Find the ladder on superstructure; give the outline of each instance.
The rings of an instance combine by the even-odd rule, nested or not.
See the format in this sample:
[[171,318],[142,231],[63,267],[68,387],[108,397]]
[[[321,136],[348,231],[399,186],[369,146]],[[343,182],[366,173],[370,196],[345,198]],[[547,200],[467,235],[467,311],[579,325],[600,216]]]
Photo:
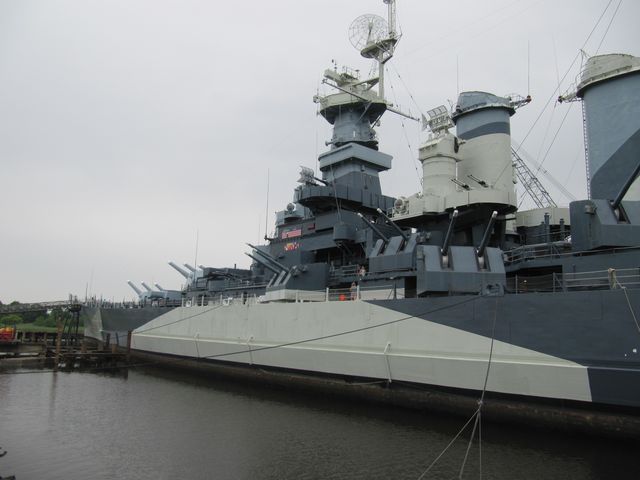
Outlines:
[[587,133],[587,129],[586,114],[585,109],[584,102],[581,102],[582,114],[583,122],[583,136],[585,156],[586,174],[587,183],[586,181],[587,194],[587,198],[591,199],[590,185],[590,181],[591,177],[589,164],[590,165],[588,152]]
[[514,148],[512,147],[511,149],[514,167],[518,181],[522,184],[528,194],[538,208],[558,207],[557,205],[551,196]]

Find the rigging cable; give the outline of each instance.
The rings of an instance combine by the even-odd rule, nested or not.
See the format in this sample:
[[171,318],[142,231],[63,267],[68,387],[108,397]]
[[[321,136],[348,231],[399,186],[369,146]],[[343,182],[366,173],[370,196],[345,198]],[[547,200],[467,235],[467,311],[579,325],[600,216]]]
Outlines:
[[[481,413],[487,388],[488,380],[491,366],[494,347],[495,329],[497,321],[498,305],[498,296],[496,298],[494,314],[489,355],[485,377],[481,397],[478,403],[478,407],[476,419],[474,425],[462,465],[460,470],[459,477],[461,480],[464,470],[464,469],[475,434],[476,426],[480,427],[481,419]],[[480,479],[481,477],[481,462],[480,464]],[[481,445],[479,440],[479,447],[481,450]]]
[[332,179],[332,185],[338,216],[339,221],[342,222],[341,213],[341,209],[339,201],[337,195],[337,189],[336,180],[334,175],[333,168],[332,164],[330,165],[329,165],[331,173]]
[[[402,129],[409,151],[410,155],[411,163],[413,164],[418,182],[418,188],[421,189],[422,187],[422,178],[419,172],[416,160],[416,156],[414,155],[411,143],[409,139],[404,120],[404,116],[400,116]],[[391,81],[389,81],[389,85],[396,105],[398,104],[396,95],[395,90]]]
[[[574,58],[571,64],[562,78],[560,82],[564,81],[567,76],[570,72],[578,58],[580,57],[586,45],[594,33],[613,1],[614,0],[609,0],[609,2],[603,11],[590,32],[577,55]],[[520,149],[527,139],[542,116],[551,102],[551,101],[555,99],[560,87],[560,84],[558,84],[536,118],[523,139],[519,142],[519,146],[515,151],[517,155]],[[494,181],[494,184],[498,182],[511,162],[507,162],[502,170]],[[561,127],[568,114],[567,112],[564,118],[554,137],[554,141],[558,134]],[[546,153],[549,154],[550,146]],[[541,169],[539,167],[536,173]]]
[[564,184],[568,184],[568,183],[571,178],[576,164],[581,152],[579,148],[574,155],[574,159],[572,163],[569,171],[564,182]]
[[[545,144],[547,140],[550,129],[553,122],[556,110],[556,103],[551,111],[551,115],[547,123],[546,128],[536,156],[535,160],[538,162],[542,153]],[[560,88],[560,83],[558,80],[558,88]]]
[[[581,55],[581,52],[585,47],[603,18],[613,1],[614,0],[609,0],[607,5],[596,22],[596,23],[587,37],[582,47],[578,53],[574,58],[566,72],[560,81],[563,82],[570,72],[576,62]],[[520,145],[523,145],[544,113],[551,102],[551,101],[555,99],[560,87],[560,83],[554,90],[541,111],[539,115],[538,115],[527,133],[520,143]]]
[[570,103],[570,104],[566,111],[564,116],[561,121],[561,122],[552,139],[550,145],[549,145],[541,162],[540,162],[536,171],[536,174],[541,170],[542,166],[548,157],[548,155],[560,132],[568,115],[574,103]]
[[627,302],[628,305],[637,329],[640,334],[640,324],[639,324],[636,316],[627,293],[627,289],[626,286],[621,286],[622,289],[625,295]]
[[443,450],[421,475],[419,476],[417,480],[422,480],[424,477],[438,461],[446,452],[463,432],[475,417],[478,411],[477,409],[459,431],[449,443]]
[[608,272],[610,277],[614,280],[614,287],[617,286],[623,290],[628,306],[636,327],[636,328],[640,334],[640,325],[638,321],[633,308],[632,307],[629,297],[627,293],[627,287],[621,284],[618,279],[615,268],[610,268]]
[[622,0],[620,0],[608,24],[601,40],[596,50],[596,55],[597,55],[603,42],[605,39],[606,35],[607,35],[612,23],[615,18],[618,11],[622,3]]
[[[448,47],[442,48],[434,47],[435,41],[431,40],[415,48],[404,53],[404,57],[412,55],[426,47],[430,47],[432,52],[437,52],[422,58],[422,60],[433,58],[446,52],[454,47],[458,47],[486,33],[499,27],[501,28],[510,20],[514,17],[522,18],[524,13],[543,1],[541,0],[535,2],[524,8],[520,8],[502,17],[496,14],[506,11],[518,3],[520,3],[524,0],[517,0],[504,7],[497,8],[483,16],[474,18],[472,21],[456,29],[448,28],[446,34],[437,36],[437,40],[443,41]],[[461,39],[462,33],[469,33],[469,30],[473,27],[486,24],[486,19],[496,19],[495,23],[476,34],[468,38],[453,45],[448,39],[452,37],[457,40]]]
[[414,97],[404,80],[395,66],[393,59],[391,59],[391,61],[387,63],[393,68],[394,73],[395,73],[407,92],[409,96],[420,113],[422,116],[425,113],[421,110],[420,106]]

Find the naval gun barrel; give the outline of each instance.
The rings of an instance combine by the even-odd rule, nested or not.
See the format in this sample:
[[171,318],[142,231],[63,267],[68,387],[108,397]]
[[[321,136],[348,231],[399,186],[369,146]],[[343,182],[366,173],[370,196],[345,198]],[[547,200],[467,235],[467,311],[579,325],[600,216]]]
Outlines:
[[625,183],[615,199],[613,201],[611,205],[614,210],[618,209],[622,201],[628,190],[631,186],[637,177],[640,172],[640,160],[634,170]]
[[190,271],[194,274],[196,273],[196,268],[187,263],[182,264]]
[[377,208],[377,212],[391,225],[392,225],[397,232],[402,236],[405,241],[408,241],[409,238],[407,234],[394,222],[379,208]]
[[245,254],[251,258],[255,261],[262,265],[266,268],[272,271],[273,273],[278,274],[281,272],[277,269],[264,260],[255,256],[245,252]]
[[497,215],[497,211],[493,211],[490,219],[484,234],[480,245],[477,250],[477,255],[482,258],[483,256],[491,235],[491,231],[495,222]]
[[457,209],[452,212],[452,214],[448,229],[446,233],[441,251],[441,255],[446,255],[448,252],[450,244],[452,240],[454,227],[459,213]]
[[179,266],[172,261],[169,261],[168,264],[181,274],[185,279],[189,279],[190,277],[189,273],[187,272]]
[[165,289],[160,285],[158,283],[154,283],[154,286],[159,289],[158,290],[162,292],[166,292],[166,289]]
[[258,249],[258,248],[251,244],[247,243],[247,245],[253,249],[258,254],[279,268],[283,271],[288,272],[289,268],[285,267],[282,263],[278,262],[274,257],[263,251]]
[[132,281],[128,280],[127,282],[130,287],[135,291],[138,296],[142,295],[143,293]]
[[365,223],[368,227],[369,227],[376,233],[380,236],[385,244],[389,242],[389,238],[384,235],[376,226],[359,212],[357,212],[357,214]]
[[143,280],[141,283],[144,288],[149,292],[153,292],[153,291]]

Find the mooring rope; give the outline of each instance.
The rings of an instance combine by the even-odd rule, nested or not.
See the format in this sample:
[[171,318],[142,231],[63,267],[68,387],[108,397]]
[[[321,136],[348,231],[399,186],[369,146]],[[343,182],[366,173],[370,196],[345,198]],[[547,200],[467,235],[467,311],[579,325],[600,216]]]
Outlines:
[[621,287],[625,295],[629,309],[635,323],[637,329],[640,334],[640,325],[638,321],[635,313],[632,307],[629,297],[627,293],[627,288],[624,286]]
[[476,429],[478,430],[479,448],[479,457],[480,467],[479,465],[480,478],[482,478],[481,433],[481,413],[484,402],[493,355],[495,335],[495,329],[497,321],[498,303],[498,297],[496,297],[496,302],[492,330],[490,347],[488,360],[483,387],[480,398],[478,401],[478,407],[467,421],[450,442],[419,477],[417,480],[422,480],[425,476],[436,464],[460,436],[472,421],[475,421],[459,473],[458,478],[462,479],[465,467],[473,440],[475,436]]
[[627,292],[627,287],[621,284],[618,279],[616,273],[615,269],[609,269],[610,278],[614,280],[615,284],[622,290],[625,296],[628,306],[636,327],[636,328],[640,334],[640,324],[638,321],[637,317],[631,304],[630,299]]

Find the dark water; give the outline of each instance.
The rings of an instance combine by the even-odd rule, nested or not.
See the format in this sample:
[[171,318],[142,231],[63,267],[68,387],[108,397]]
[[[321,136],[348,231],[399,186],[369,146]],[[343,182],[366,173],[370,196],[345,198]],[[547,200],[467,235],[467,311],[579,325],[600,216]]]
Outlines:
[[[315,397],[157,371],[131,371],[126,374],[54,373],[44,372],[21,374],[19,369],[0,375],[0,447],[9,453],[0,460],[0,476],[15,474],[18,480],[49,479],[417,479],[460,429],[463,419]],[[482,424],[482,479],[591,479],[636,478],[638,444],[539,432]],[[457,442],[424,479],[457,478],[469,435]],[[479,478],[479,457],[476,443],[471,452],[463,478]]]

